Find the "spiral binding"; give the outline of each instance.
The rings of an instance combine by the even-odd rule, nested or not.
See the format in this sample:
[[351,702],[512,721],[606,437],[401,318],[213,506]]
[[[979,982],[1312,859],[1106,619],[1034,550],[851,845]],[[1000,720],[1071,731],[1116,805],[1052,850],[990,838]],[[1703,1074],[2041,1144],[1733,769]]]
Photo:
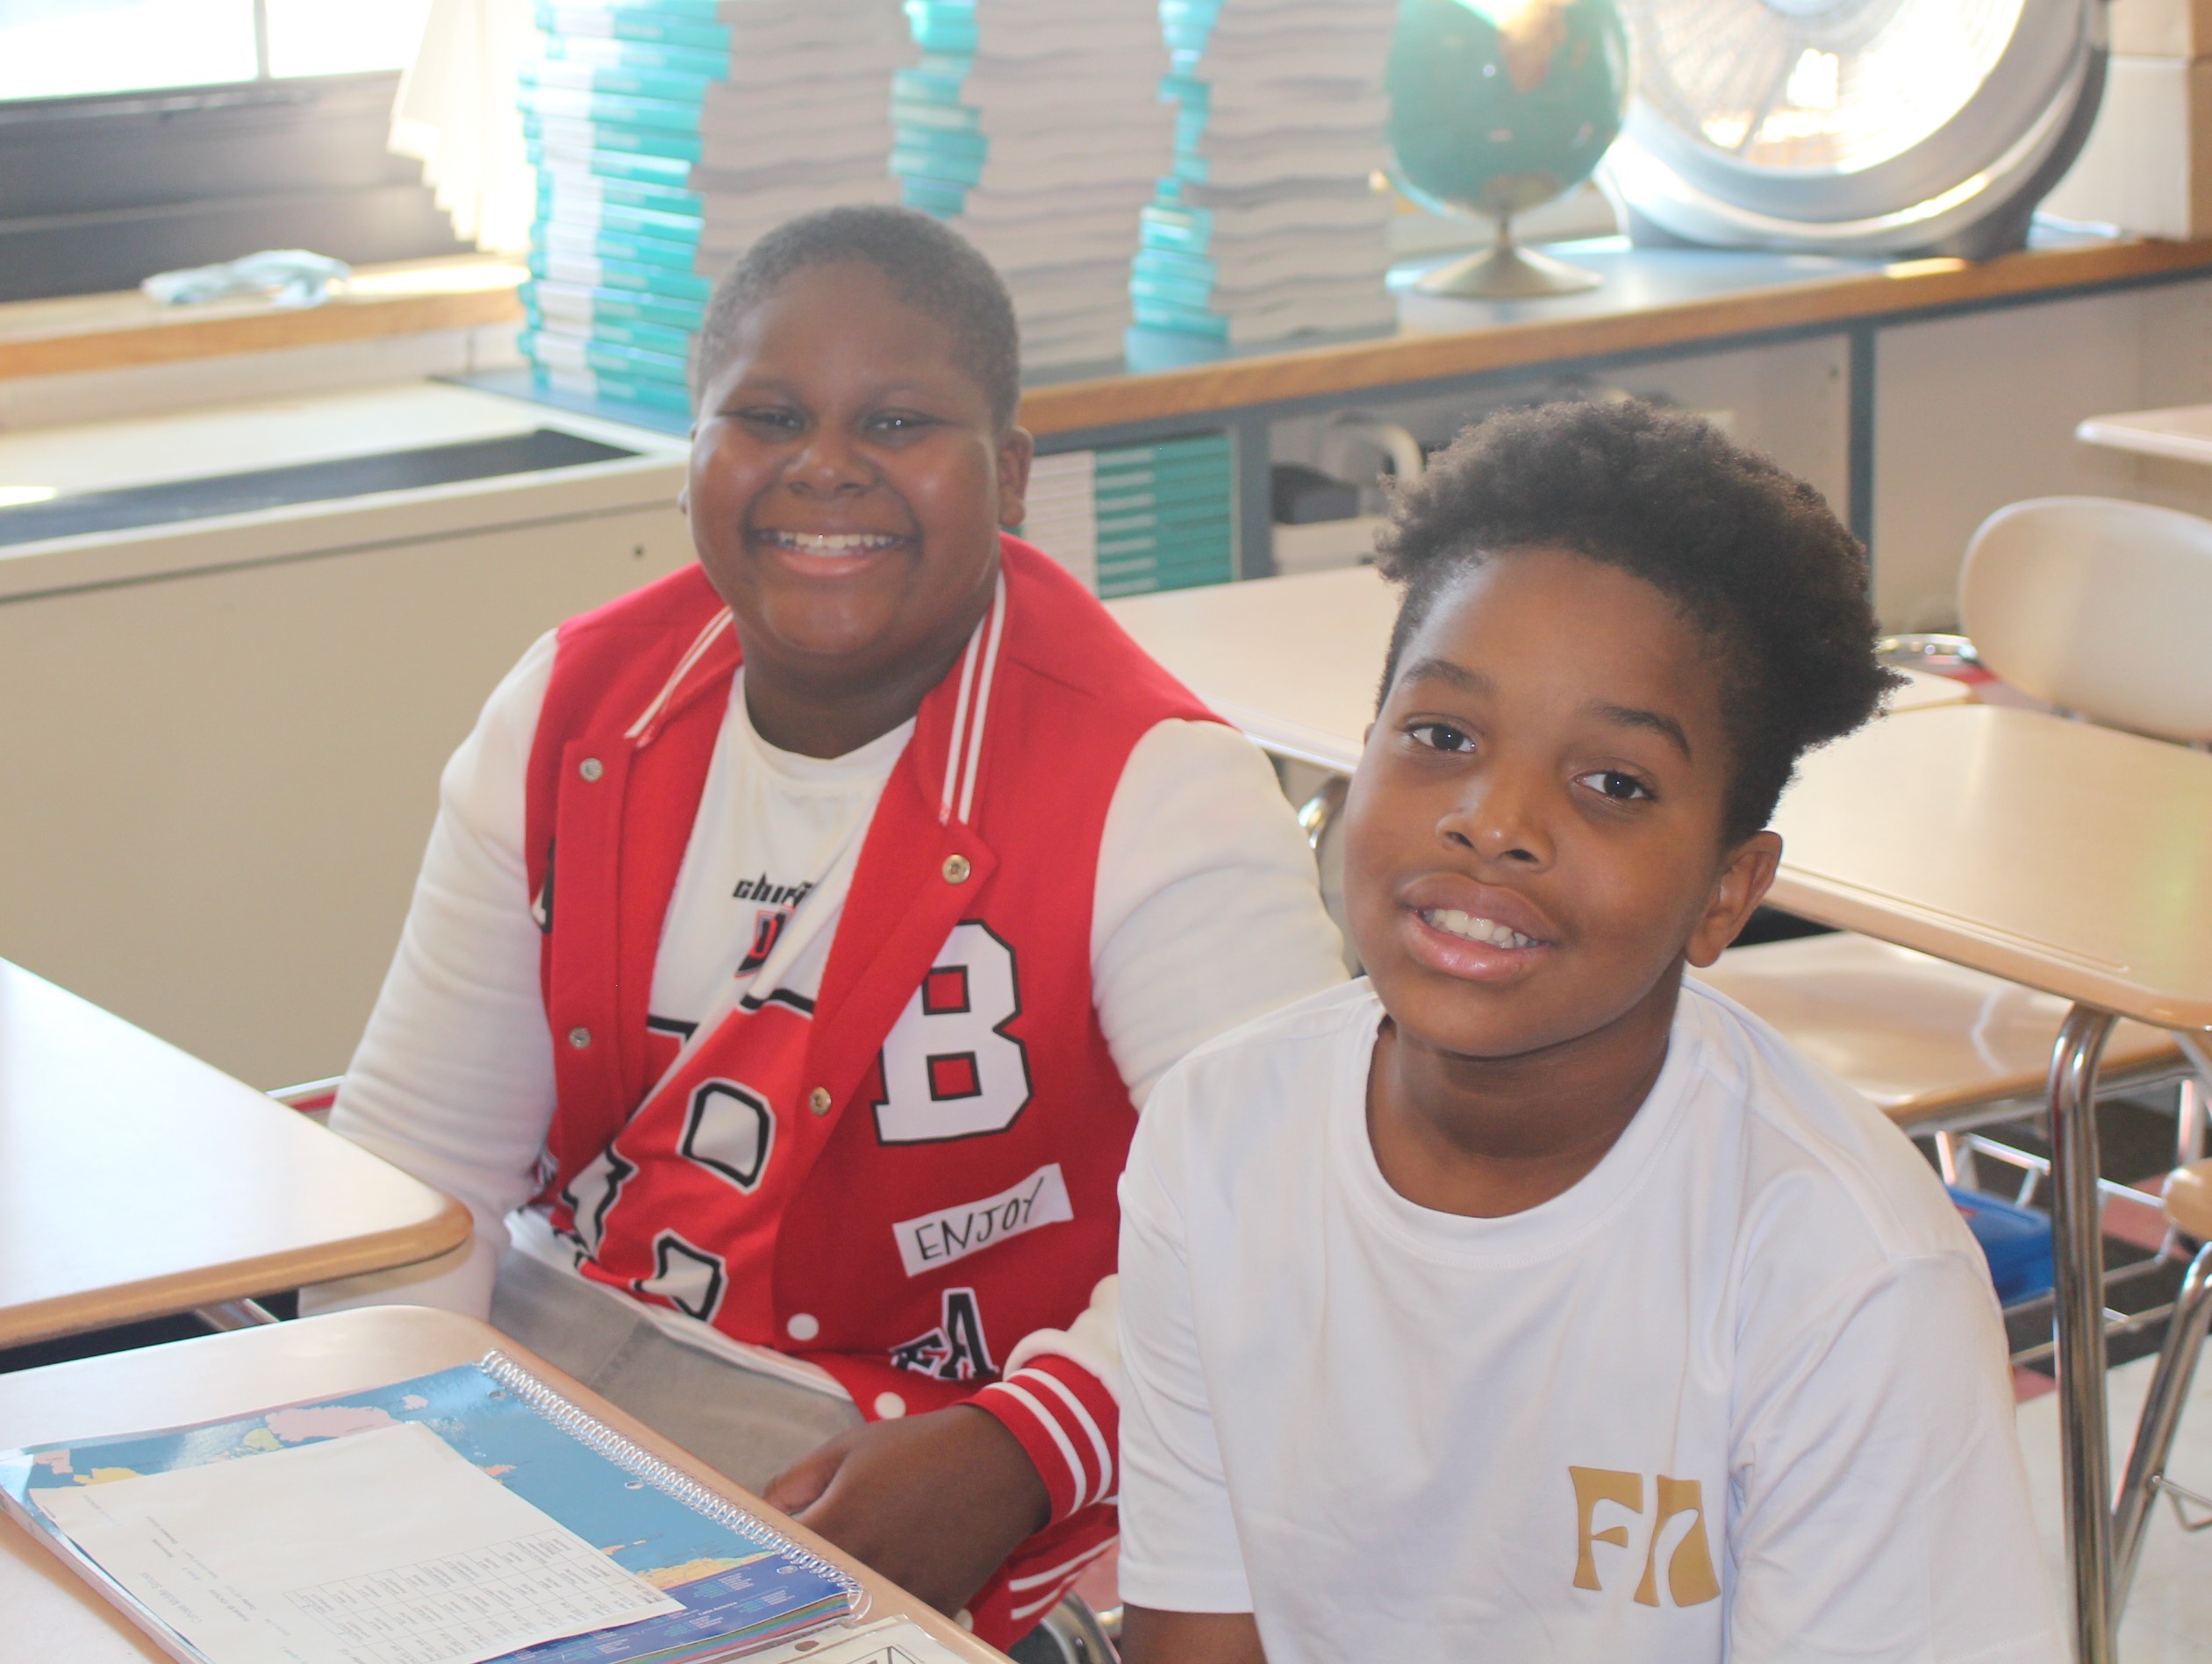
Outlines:
[[556,1428],[705,1517],[740,1534],[762,1541],[805,1568],[820,1575],[847,1592],[848,1622],[865,1615],[870,1600],[865,1588],[848,1572],[804,1547],[741,1506],[728,1500],[604,1423],[528,1372],[511,1358],[494,1348],[479,1360],[479,1367],[497,1383],[515,1394]]

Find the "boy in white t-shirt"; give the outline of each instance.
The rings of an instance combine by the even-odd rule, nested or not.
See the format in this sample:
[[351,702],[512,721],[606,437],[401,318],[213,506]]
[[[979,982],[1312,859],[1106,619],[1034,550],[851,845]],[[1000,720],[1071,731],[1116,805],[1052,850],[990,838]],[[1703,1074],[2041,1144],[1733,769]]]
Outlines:
[[1767,890],[1782,847],[1765,823],[1801,752],[1859,726],[1882,695],[1863,553],[1815,492],[1693,418],[1636,405],[1567,404],[1495,419],[1461,439],[1400,503],[1385,567],[1406,587],[1376,720],[1343,811],[1348,925],[1370,980],[1313,996],[1194,1052],[1155,1089],[1123,1180],[1123,1589],[1127,1664],[1465,1660],[2058,1660],[2064,1651],[2027,1504],[1998,1311],[1979,1253],[1927,1165],[1880,1115],[1746,1012],[1683,975],[1715,960]]

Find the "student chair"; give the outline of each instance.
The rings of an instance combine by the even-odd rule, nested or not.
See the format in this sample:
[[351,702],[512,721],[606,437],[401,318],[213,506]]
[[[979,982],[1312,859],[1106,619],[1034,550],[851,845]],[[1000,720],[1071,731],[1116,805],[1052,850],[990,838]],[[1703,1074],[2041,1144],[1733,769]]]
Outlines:
[[2055,497],[2023,501],[1996,511],[1975,532],[1962,570],[1958,596],[1963,628],[1980,663],[2019,690],[2088,720],[2195,746],[2212,741],[2212,653],[2205,629],[2212,616],[2212,519],[2144,503],[2093,497]]
[[[2180,1290],[2140,1417],[2115,1506],[2112,1605],[2115,1614],[2123,1609],[2139,1560],[2149,1518],[2158,1495],[2166,1495],[2184,1531],[2199,1532],[2212,1526],[2212,1500],[2173,1482],[2165,1470],[2212,1316],[2212,1161],[2200,1161],[2169,1174],[2164,1191],[2166,1213],[2174,1229],[2200,1242]],[[2188,1516],[2189,1506],[2202,1510],[2199,1518]]]

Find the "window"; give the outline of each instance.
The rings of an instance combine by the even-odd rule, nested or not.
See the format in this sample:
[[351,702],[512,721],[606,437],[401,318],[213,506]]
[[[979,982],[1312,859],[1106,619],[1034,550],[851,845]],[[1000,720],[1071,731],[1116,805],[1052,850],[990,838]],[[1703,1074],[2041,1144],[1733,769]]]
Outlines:
[[398,70],[410,58],[427,14],[428,0],[0,0],[0,100],[42,99],[284,78]]
[[304,246],[358,264],[464,252],[421,181],[419,166],[385,149],[398,73],[421,35],[430,0],[0,0],[0,301],[129,289],[155,271],[223,261],[268,247]]

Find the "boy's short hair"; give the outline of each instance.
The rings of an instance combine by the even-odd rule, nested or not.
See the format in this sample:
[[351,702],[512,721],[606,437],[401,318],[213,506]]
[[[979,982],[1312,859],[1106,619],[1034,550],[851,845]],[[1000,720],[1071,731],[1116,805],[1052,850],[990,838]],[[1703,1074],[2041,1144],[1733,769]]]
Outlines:
[[1002,279],[984,255],[948,225],[920,211],[887,205],[845,205],[824,209],[789,220],[763,236],[719,279],[712,293],[691,356],[691,378],[695,400],[727,358],[744,315],[794,275],[812,268],[849,262],[866,263],[884,275],[905,303],[943,323],[953,333],[957,360],[984,391],[997,427],[1011,424],[1020,399],[1019,331],[1010,295]]
[[1729,439],[1707,420],[1636,401],[1560,403],[1494,417],[1466,431],[1402,491],[1381,541],[1381,570],[1405,587],[1380,688],[1386,699],[1402,651],[1453,577],[1500,553],[1542,546],[1562,547],[1632,573],[1667,596],[1708,639],[1723,675],[1722,713],[1734,755],[1723,837],[1731,846],[1765,825],[1802,753],[1859,727],[1900,678],[1878,664],[1865,553],[1812,487]]

